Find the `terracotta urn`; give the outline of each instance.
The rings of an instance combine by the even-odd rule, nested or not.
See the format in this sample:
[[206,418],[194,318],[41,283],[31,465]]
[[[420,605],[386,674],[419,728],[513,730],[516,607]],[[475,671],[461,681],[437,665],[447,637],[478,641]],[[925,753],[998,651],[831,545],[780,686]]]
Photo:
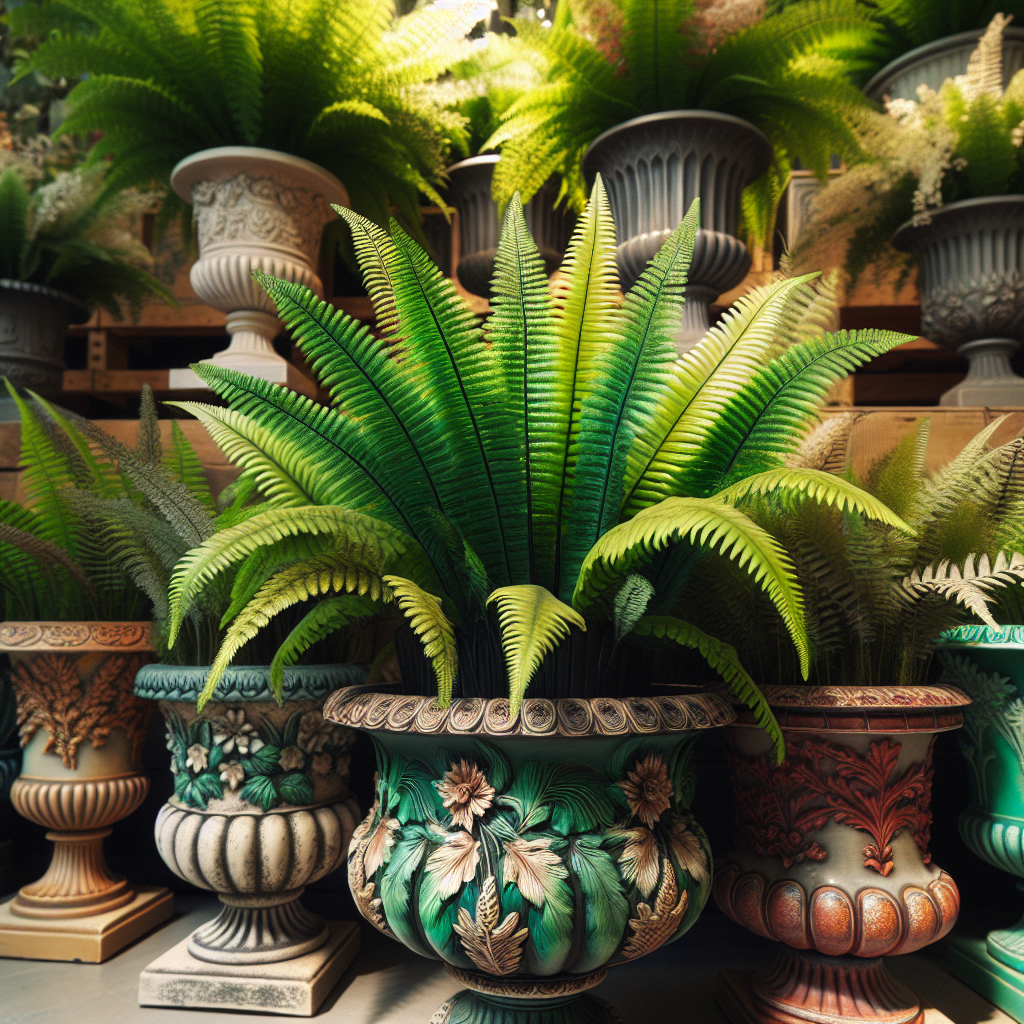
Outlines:
[[610,965],[633,961],[685,933],[697,919],[710,893],[711,867],[706,837],[690,813],[693,744],[702,730],[727,724],[735,718],[728,701],[719,692],[627,699],[526,699],[521,713],[511,718],[508,699],[460,698],[443,710],[433,698],[380,693],[354,686],[331,696],[324,715],[337,723],[368,732],[375,742],[378,772],[375,803],[353,837],[348,860],[350,886],[362,914],[375,928],[423,956],[443,960],[450,975],[465,988],[437,1011],[434,1024],[599,1024],[622,1020],[614,1008],[588,992],[603,980]]
[[735,849],[716,864],[715,897],[720,909],[748,929],[782,945],[773,965],[754,973],[724,972],[720,1001],[730,1021],[828,1024],[845,1018],[889,1024],[921,1024],[925,1020],[918,995],[888,974],[882,957],[912,952],[940,939],[951,930],[959,911],[959,894],[952,877],[932,863],[928,850],[931,816],[932,747],[937,733],[960,727],[968,697],[953,687],[763,686],[786,739],[786,761],[776,764],[768,737],[745,710],[725,735],[737,811]]
[[[997,630],[982,625],[961,626],[945,634],[938,653],[942,668],[941,681],[961,688],[972,698],[972,705],[966,709],[964,727],[957,736],[969,770],[971,802],[959,817],[960,835],[971,850],[988,864],[1024,880],[1024,627],[1012,626]],[[993,930],[983,937],[956,934],[949,941],[949,970],[1017,1020],[1024,1020],[1024,919],[1013,927]],[[1007,901],[1020,905],[1020,898],[1007,887]]]
[[154,832],[160,856],[180,878],[219,895],[222,911],[145,969],[140,980],[139,1005],[259,1011],[311,1016],[359,949],[358,929],[353,922],[327,922],[299,901],[305,887],[339,867],[361,813],[348,787],[350,748],[355,734],[323,719],[321,708],[331,689],[365,679],[365,666],[298,666],[285,670],[283,704],[279,706],[268,689],[268,666],[232,666],[201,715],[195,707],[209,669],[152,664],[139,674],[135,693],[158,703],[166,723],[175,793],[158,814]]
[[751,266],[751,256],[738,235],[743,189],[767,171],[774,154],[769,139],[750,123],[730,115],[701,110],[679,110],[647,115],[629,120],[603,133],[591,144],[583,158],[583,170],[589,184],[601,173],[618,234],[617,263],[622,291],[627,292],[681,221],[695,198],[701,198],[701,220],[689,269],[683,318],[677,338],[681,354],[694,346],[709,329],[709,303],[742,282]]
[[[200,256],[189,272],[192,288],[202,301],[227,314],[226,328],[231,337],[229,347],[208,361],[308,392],[294,370],[272,347],[282,327],[273,302],[252,278],[254,270],[303,285],[323,298],[323,286],[317,271],[323,227],[336,216],[330,205],[350,205],[345,185],[322,167],[301,158],[272,150],[230,145],[197,152],[175,165],[170,181],[176,193],[193,207]],[[171,370],[170,388],[205,387],[191,370]]]
[[[475,156],[451,165],[447,171],[449,182],[446,196],[458,213],[460,252],[456,273],[460,284],[469,292],[489,299],[500,230],[498,207],[491,194],[492,178],[500,155],[492,153]],[[559,185],[551,178],[522,209],[531,235],[537,245],[548,276],[560,267],[570,239],[574,218],[563,208],[555,208]]]
[[0,651],[9,654],[24,761],[9,795],[17,813],[50,830],[46,836],[55,844],[51,864],[42,878],[21,888],[15,898],[0,908],[0,955],[26,958],[102,962],[169,917],[174,906],[168,889],[134,885],[108,870],[102,844],[115,824],[140,806],[150,785],[140,766],[141,748],[152,707],[132,694],[135,675],[153,656],[150,624],[135,622],[8,622],[0,626]]

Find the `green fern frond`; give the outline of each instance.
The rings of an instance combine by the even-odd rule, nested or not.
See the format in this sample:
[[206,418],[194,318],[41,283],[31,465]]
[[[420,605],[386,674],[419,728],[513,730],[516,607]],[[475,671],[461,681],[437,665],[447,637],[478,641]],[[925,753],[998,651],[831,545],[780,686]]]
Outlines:
[[655,587],[646,577],[638,573],[631,573],[625,580],[614,598],[613,606],[616,640],[619,641],[630,632],[645,613],[648,605],[655,594]]
[[55,544],[31,533],[0,522],[0,543],[10,544],[24,552],[38,562],[60,567],[68,572],[82,588],[97,610],[100,605],[100,599],[93,585],[79,565]]
[[967,558],[960,567],[947,560],[919,571],[915,569],[902,583],[903,588],[910,593],[932,592],[965,607],[994,629],[1001,628],[988,609],[993,598],[989,592],[994,588],[1003,588],[1024,581],[1024,554],[1000,552],[992,562],[986,554]]
[[140,458],[144,461],[155,465],[162,462],[162,442],[157,407],[152,388],[149,383],[144,383],[141,391],[139,415],[139,429],[137,445],[137,450]]

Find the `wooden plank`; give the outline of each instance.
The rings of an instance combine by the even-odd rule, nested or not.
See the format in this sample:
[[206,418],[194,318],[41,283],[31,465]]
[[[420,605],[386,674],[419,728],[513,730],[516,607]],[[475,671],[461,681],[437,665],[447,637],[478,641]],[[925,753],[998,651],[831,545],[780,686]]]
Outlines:
[[937,405],[941,395],[963,380],[963,373],[937,372],[933,373],[858,373],[854,375],[855,401],[858,406],[881,405],[893,399],[893,404],[917,404],[923,406]]

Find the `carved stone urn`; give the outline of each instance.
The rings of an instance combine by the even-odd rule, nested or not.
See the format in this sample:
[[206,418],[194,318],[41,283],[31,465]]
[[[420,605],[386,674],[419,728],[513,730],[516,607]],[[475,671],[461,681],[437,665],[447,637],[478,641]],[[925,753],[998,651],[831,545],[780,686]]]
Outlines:
[[737,235],[743,189],[767,170],[774,155],[771,143],[757,128],[740,118],[704,110],[680,110],[642,116],[618,125],[596,138],[583,158],[583,171],[590,184],[600,172],[606,188],[618,236],[617,262],[622,291],[628,291],[682,219],[694,199],[701,198],[701,219],[685,290],[686,300],[678,342],[680,353],[692,348],[709,329],[709,303],[742,282],[751,265],[750,253]]
[[269,667],[230,667],[213,698],[200,715],[195,708],[209,669],[152,664],[138,675],[136,694],[158,702],[166,722],[175,793],[158,814],[154,832],[160,855],[175,874],[198,887],[217,892],[223,906],[219,914],[151,964],[141,973],[139,1005],[256,1011],[311,1016],[360,949],[356,923],[328,921],[308,911],[299,900],[306,886],[335,870],[343,860],[360,813],[348,786],[350,747],[355,734],[323,719],[321,708],[331,689],[365,679],[365,666],[301,666],[285,669],[283,706],[278,705],[268,689]]
[[108,870],[102,845],[113,824],[140,807],[150,784],[140,768],[141,747],[152,707],[133,695],[135,673],[153,657],[150,624],[134,622],[8,622],[0,626],[0,651],[9,654],[24,761],[9,795],[17,813],[50,830],[46,836],[55,844],[51,864],[42,878],[21,888],[14,899],[0,907],[0,956],[101,963],[169,917],[174,907],[168,889],[134,885]]
[[[271,150],[236,145],[200,151],[177,163],[170,180],[175,192],[193,207],[200,255],[190,272],[191,287],[202,301],[228,314],[226,325],[231,338],[229,347],[212,358],[212,362],[309,393],[312,386],[273,350],[273,342],[282,329],[273,303],[251,276],[254,270],[303,285],[323,298],[323,285],[316,273],[324,225],[335,217],[330,204],[349,206],[346,187],[328,171],[309,161]],[[190,369],[171,371],[170,388],[205,387]]]
[[[938,652],[943,671],[940,681],[960,687],[973,699],[958,739],[969,769],[972,801],[959,817],[960,835],[973,852],[988,863],[1020,879],[1024,879],[1024,626],[1010,626],[999,630],[974,625],[959,627],[945,634]],[[951,972],[1018,1021],[1024,1019],[1024,919],[1013,927],[990,931],[985,937],[956,934],[949,939],[949,964]],[[1020,898],[1007,887],[1007,902],[1020,904]]]
[[[460,284],[470,292],[489,299],[500,230],[497,204],[490,194],[495,167],[500,158],[500,154],[482,154],[451,165],[447,171],[449,179],[447,197],[458,213],[460,256],[456,271]],[[554,180],[549,180],[523,209],[530,235],[537,245],[549,276],[560,266],[570,239],[574,219],[567,210],[555,208],[558,190]]]
[[[15,386],[28,388],[49,396],[59,393],[62,387],[64,364],[64,341],[69,325],[84,323],[90,318],[89,310],[71,295],[40,285],[0,278],[0,377],[7,377]],[[21,419],[15,402],[5,392],[0,400],[0,422]]]
[[621,1017],[608,1003],[588,993],[614,964],[632,961],[679,937],[694,923],[710,894],[711,868],[706,837],[689,812],[694,780],[690,753],[700,730],[728,724],[735,717],[726,698],[717,693],[625,699],[526,699],[520,714],[511,718],[508,699],[457,698],[443,710],[433,698],[374,692],[354,686],[332,695],[324,709],[327,719],[368,732],[376,744],[378,772],[375,803],[353,837],[348,859],[350,887],[362,914],[375,928],[424,956],[443,960],[451,977],[466,987],[435,1013],[434,1024],[621,1024]]
[[1010,361],[1024,335],[1024,194],[971,199],[949,204],[931,213],[929,224],[906,223],[893,235],[892,244],[899,250],[917,254],[920,262],[922,333],[930,340],[955,350],[969,360],[967,377],[940,398],[941,405],[1005,407],[1024,406],[1024,379],[1013,372]]
[[786,761],[776,765],[768,736],[745,710],[725,735],[737,811],[735,849],[716,864],[715,897],[720,909],[746,928],[783,945],[773,965],[756,972],[724,972],[719,1001],[731,1022],[785,1024],[827,1024],[845,1019],[882,1024],[924,1024],[919,996],[887,973],[882,957],[912,952],[940,939],[952,928],[959,910],[959,892],[951,877],[932,863],[929,852],[932,749],[936,733],[959,728],[969,699],[954,687],[871,687],[763,685],[762,689],[786,737]]

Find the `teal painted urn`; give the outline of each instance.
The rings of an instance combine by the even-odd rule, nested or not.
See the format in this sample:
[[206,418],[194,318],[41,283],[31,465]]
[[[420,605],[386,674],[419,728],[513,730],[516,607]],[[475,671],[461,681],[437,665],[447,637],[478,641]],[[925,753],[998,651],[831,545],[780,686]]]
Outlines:
[[644,698],[527,699],[514,717],[507,699],[459,698],[443,709],[433,698],[376,692],[351,686],[329,697],[323,713],[331,721],[368,732],[375,744],[378,770],[374,807],[353,834],[348,861],[350,886],[360,911],[374,927],[425,957],[441,960],[465,989],[438,1010],[434,1024],[602,1024],[622,1019],[611,1006],[587,992],[603,980],[608,967],[636,959],[681,936],[695,922],[711,893],[711,861],[706,837],[689,810],[695,782],[691,752],[700,731],[729,724],[735,716],[728,700],[716,691]]
[[[1011,626],[997,630],[983,625],[961,626],[944,634],[939,651],[943,681],[961,688],[973,699],[958,739],[970,773],[971,802],[959,817],[960,836],[974,853],[993,866],[1024,880],[1024,626]],[[1024,919],[1014,927],[990,931],[985,940],[954,935],[950,949],[950,970],[1020,1022],[1024,1020]]]

